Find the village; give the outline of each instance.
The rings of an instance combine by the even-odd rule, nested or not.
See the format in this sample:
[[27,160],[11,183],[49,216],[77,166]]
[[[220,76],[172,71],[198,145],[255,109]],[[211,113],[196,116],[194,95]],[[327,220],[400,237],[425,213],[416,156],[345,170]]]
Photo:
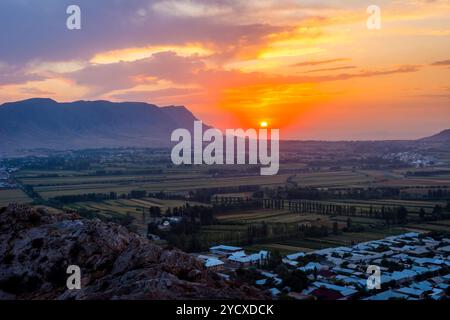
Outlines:
[[[239,270],[245,269],[252,270],[257,275],[253,285],[266,290],[276,299],[284,298],[288,299],[349,300],[359,299],[366,300],[388,300],[392,299],[409,300],[427,299],[440,300],[448,297],[450,282],[450,239],[442,236],[410,232],[378,240],[360,243],[350,247],[341,247],[329,248],[306,253],[300,252],[282,257],[282,264],[290,270],[299,270],[304,272],[308,280],[303,290],[297,292],[285,284],[281,276],[275,271],[265,268],[270,257],[270,252],[263,250],[255,253],[247,254],[242,248],[224,245],[218,245],[210,248],[209,252],[195,256],[204,263],[206,268],[216,271],[225,279],[229,279]],[[380,289],[367,290],[367,280],[370,275],[367,271],[367,266],[378,266],[381,274],[380,280],[381,284]]]

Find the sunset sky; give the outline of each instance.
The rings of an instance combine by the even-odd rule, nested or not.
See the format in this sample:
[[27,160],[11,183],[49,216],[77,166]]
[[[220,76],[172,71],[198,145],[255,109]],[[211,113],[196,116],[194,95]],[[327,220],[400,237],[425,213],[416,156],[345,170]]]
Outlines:
[[[393,1],[325,0],[153,0],[0,0],[0,103],[36,97],[48,97],[60,101],[86,100],[143,101],[160,105],[184,105],[205,122],[222,129],[255,127],[265,120],[270,128],[280,128],[282,138],[339,140],[344,139],[397,139],[422,137],[450,127],[450,0],[399,0]],[[66,7],[74,3],[81,7],[82,30],[66,29]],[[381,30],[369,30],[365,24],[369,15],[366,10],[371,3],[381,7]]]

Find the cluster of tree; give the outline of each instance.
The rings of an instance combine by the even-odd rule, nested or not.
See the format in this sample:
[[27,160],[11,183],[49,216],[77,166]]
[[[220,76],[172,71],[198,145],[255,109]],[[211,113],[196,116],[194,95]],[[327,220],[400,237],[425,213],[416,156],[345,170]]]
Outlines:
[[289,270],[282,262],[282,257],[281,253],[277,250],[269,251],[268,258],[263,266],[266,269],[270,270],[274,270],[283,281],[282,286],[286,286],[290,287],[292,291],[300,292],[308,287],[309,281],[306,273],[303,271],[297,269],[293,270]]
[[[346,227],[343,228],[343,231],[346,232],[361,232],[365,231],[365,227],[363,225],[359,224],[354,224],[352,221],[350,217],[347,220]],[[335,233],[334,224],[333,227],[333,234],[335,234]]]
[[272,250],[268,252],[268,256],[263,267],[266,269],[270,270],[274,270],[280,265],[282,265],[282,260],[283,258],[279,250]]
[[[153,218],[157,218],[162,216],[162,212],[161,207],[157,206],[150,206],[152,207],[148,208],[148,214]],[[142,212],[145,217],[145,208],[142,208],[143,211]],[[138,210],[137,208],[136,210]]]
[[404,162],[394,159],[387,159],[380,157],[372,156],[367,157],[348,157],[344,159],[322,160],[317,160],[309,161],[307,165],[311,167],[317,168],[334,166],[345,167],[351,166],[355,169],[373,170],[390,169],[394,169],[403,168],[407,166]]
[[404,269],[403,264],[398,263],[390,260],[384,259],[382,259],[381,264],[382,267],[388,268],[388,271],[391,272],[397,271],[401,271]]
[[406,174],[407,178],[408,176],[417,177],[427,177],[439,175],[446,175],[450,174],[450,170],[428,170],[426,171],[408,171]]
[[254,283],[261,278],[260,274],[257,270],[256,268],[239,268],[235,270],[236,274],[236,280],[238,283],[245,284],[252,284]]
[[429,200],[440,200],[444,199],[446,200],[450,199],[450,189],[448,188],[440,188],[438,189],[432,189],[428,190],[427,196]]
[[336,204],[328,202],[302,201],[295,201],[272,199],[265,199],[263,202],[263,208],[283,209],[287,207],[290,211],[297,212],[308,212],[328,215],[351,216],[353,217],[358,216],[385,220],[387,225],[400,224],[405,224],[408,220],[408,210],[403,206],[376,206],[378,207],[371,206],[367,209],[365,206],[361,206],[342,204]]
[[115,192],[111,192],[109,193],[93,193],[74,195],[67,195],[57,196],[50,199],[49,200],[50,202],[62,204],[68,204],[72,203],[89,201],[92,202],[100,202],[106,200],[114,200],[120,198],[126,198],[126,195],[125,195],[118,197],[118,196]]
[[166,239],[169,245],[182,250],[186,252],[200,252],[205,250],[208,248],[208,244],[204,240],[202,236],[196,233],[190,234],[179,234],[171,233],[166,236]]
[[295,226],[285,223],[271,223],[264,222],[260,223],[254,223],[247,226],[246,234],[246,238],[240,238],[241,245],[251,245],[260,242],[264,242],[268,240],[279,241],[295,238],[316,237],[327,237],[329,233],[327,226],[317,226],[303,225]]
[[[178,216],[182,218],[179,222],[171,224],[171,227],[167,230],[161,230],[159,227],[161,221],[153,221],[147,224],[147,234],[154,234],[165,238],[169,244],[189,252],[199,251],[205,249],[208,244],[204,241],[199,240],[200,235],[198,233],[202,225],[211,225],[217,222],[214,217],[214,210],[212,207],[200,206],[191,206],[187,205],[183,207],[172,208],[168,214],[170,216]],[[155,207],[153,215],[160,215],[160,208],[159,210]]]
[[408,221],[408,210],[403,206],[398,207],[394,210],[391,208],[387,208],[383,206],[381,209],[381,215],[382,217],[385,221],[387,225],[402,224],[406,224]]
[[319,238],[326,237],[329,235],[329,231],[328,227],[324,225],[318,226],[313,225],[313,226],[304,225],[300,225],[299,227],[299,231],[303,232],[304,237],[315,237]]
[[[292,291],[296,292],[300,292],[307,288],[309,284],[309,281],[307,275],[304,271],[296,269],[294,270],[288,270],[286,267],[284,273],[282,268],[282,270],[278,270],[278,274],[283,281],[283,285],[289,287]],[[317,273],[317,269],[315,269],[315,273]]]
[[398,198],[400,194],[400,189],[395,187],[359,188],[349,188],[329,189],[325,190],[312,187],[287,187],[285,188],[279,188],[275,198],[288,199],[322,200],[339,199],[351,199],[364,200],[373,199],[394,198]]
[[89,201],[94,202],[99,202],[107,200],[126,199],[141,199],[147,197],[151,197],[159,199],[183,199],[183,196],[169,194],[162,192],[154,193],[150,193],[144,190],[133,190],[128,193],[118,194],[116,192],[102,193],[93,193],[74,195],[66,195],[54,197],[50,199],[51,202],[57,204],[68,204],[72,203]]
[[450,187],[443,185],[441,186],[411,186],[402,189],[400,194],[399,199],[416,200],[450,200]]
[[420,209],[419,215],[421,220],[424,221],[432,221],[442,219],[446,219],[450,217],[450,202],[447,202],[447,204],[445,208],[439,205],[435,205],[431,213],[432,214],[425,212],[424,208]]

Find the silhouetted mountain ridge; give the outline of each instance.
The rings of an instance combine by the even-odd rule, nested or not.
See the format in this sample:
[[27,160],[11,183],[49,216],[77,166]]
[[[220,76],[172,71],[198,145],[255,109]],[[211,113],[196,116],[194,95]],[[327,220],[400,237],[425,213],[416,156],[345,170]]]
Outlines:
[[437,134],[427,137],[421,139],[418,141],[425,142],[450,142],[450,129],[446,129]]
[[170,145],[170,133],[177,128],[185,128],[192,130],[193,122],[198,119],[184,106],[159,107],[155,105],[141,102],[127,102],[117,103],[106,101],[78,101],[66,103],[59,103],[51,99],[45,99],[39,98],[7,103],[0,106],[0,149],[7,150],[46,148],[58,150],[109,147],[164,147]]

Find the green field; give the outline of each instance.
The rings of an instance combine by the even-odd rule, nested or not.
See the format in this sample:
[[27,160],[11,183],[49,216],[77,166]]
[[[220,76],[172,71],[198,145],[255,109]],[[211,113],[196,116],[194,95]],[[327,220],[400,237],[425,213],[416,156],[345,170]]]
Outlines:
[[[22,170],[14,174],[20,183],[31,186],[45,199],[63,195],[73,195],[89,193],[108,193],[112,191],[120,194],[125,193],[138,189],[150,192],[160,192],[158,191],[185,193],[197,189],[219,187],[233,187],[253,185],[272,188],[285,185],[289,182],[298,186],[323,188],[362,187],[396,186],[412,188],[417,187],[450,185],[450,175],[440,175],[428,177],[418,177],[406,176],[406,172],[415,169],[401,170],[354,170],[350,168],[343,168],[339,170],[332,170],[325,168],[305,172],[305,165],[301,163],[282,164],[278,175],[272,176],[261,176],[255,172],[251,174],[244,172],[240,166],[190,166],[174,167],[163,165],[147,165],[137,162],[106,164],[87,170],[76,171],[72,170]],[[98,174],[99,170],[120,171],[120,174]],[[142,173],[142,170],[155,170],[159,173]],[[218,176],[214,175],[214,170],[219,170],[222,174]],[[411,202],[411,207],[415,206]]]
[[6,206],[10,203],[28,203],[32,201],[22,190],[18,189],[0,189],[0,207],[5,206]]
[[192,206],[197,205],[204,205],[204,204],[179,200],[163,200],[151,198],[146,198],[144,199],[126,199],[110,200],[99,202],[79,202],[65,206],[65,209],[73,210],[77,211],[82,210],[87,210],[105,218],[111,218],[120,216],[129,215],[134,218],[133,224],[136,226],[139,233],[145,234],[148,221],[148,214],[144,216],[142,213],[144,208],[147,209],[151,207],[160,207],[163,214],[167,208],[181,207],[187,204],[187,203]]
[[296,183],[300,186],[325,187],[340,187],[344,186],[351,187],[355,187],[363,185],[369,185],[375,181],[376,179],[366,174],[350,171],[328,171],[326,172],[316,172],[308,173],[296,174],[293,180]]
[[[132,225],[138,233],[145,234],[150,220],[143,212],[151,207],[160,207],[163,214],[168,208],[181,207],[187,203],[181,200],[163,200],[152,198],[128,199],[128,194],[134,190],[142,190],[151,193],[164,192],[185,195],[194,190],[213,188],[227,188],[218,192],[220,197],[252,197],[254,188],[237,188],[247,186],[258,186],[264,189],[264,197],[276,197],[274,190],[279,187],[287,187],[284,191],[286,195],[291,187],[312,187],[333,192],[353,188],[358,189],[391,186],[401,186],[400,192],[411,190],[427,193],[430,186],[450,186],[450,175],[446,174],[422,177],[408,174],[416,168],[370,170],[354,168],[348,164],[334,166],[333,150],[320,153],[312,149],[302,150],[301,159],[281,164],[280,171],[276,176],[259,176],[259,168],[246,166],[185,166],[177,167],[163,161],[158,162],[158,153],[145,155],[133,153],[101,157],[102,161],[92,161],[86,169],[74,170],[72,166],[56,166],[55,170],[43,169],[27,169],[16,172],[13,178],[21,184],[30,186],[45,200],[59,196],[115,192],[119,199],[94,202],[80,202],[68,204],[64,208],[90,213],[125,224],[129,223],[127,216],[134,217]],[[427,231],[438,230],[450,230],[450,221],[441,221],[420,224],[418,219],[421,208],[430,214],[436,205],[446,207],[446,201],[398,200],[404,198],[399,196],[394,199],[377,199],[360,200],[355,196],[351,199],[344,199],[345,192],[337,197],[314,202],[328,205],[353,206],[356,210],[352,211],[351,224],[366,232],[340,232],[336,235],[332,234],[333,226],[336,222],[339,230],[347,226],[348,216],[318,214],[310,212],[300,213],[288,211],[287,200],[283,209],[234,210],[218,212],[212,225],[202,225],[195,235],[204,246],[212,244],[226,244],[244,246],[249,250],[276,249],[284,253],[315,250],[328,247],[341,246],[381,238],[409,230]],[[404,206],[408,211],[408,217],[412,222],[403,228],[386,228],[384,220],[366,215],[373,209],[378,212],[383,206],[393,208]],[[0,191],[0,205],[13,201],[26,202],[31,200],[20,190]],[[329,236],[305,231],[306,227],[327,227]],[[309,165],[308,161],[317,160],[322,163],[324,159],[328,159],[326,165]],[[189,202],[194,205],[200,203]]]
[[382,239],[389,236],[406,232],[408,230],[401,228],[393,228],[389,229],[385,229],[367,232],[344,233],[337,235],[333,235],[323,238],[288,239],[288,240],[271,243],[267,243],[248,246],[245,248],[251,251],[257,251],[266,248],[266,249],[278,250],[283,254],[289,254],[297,252],[309,252],[331,247],[346,246],[350,246],[357,243],[374,240]]
[[127,193],[133,190],[145,190],[149,192],[157,192],[161,191],[170,192],[186,192],[197,189],[219,187],[236,187],[244,185],[250,185],[273,186],[283,185],[288,177],[288,175],[278,175],[275,176],[226,177],[216,178],[202,176],[180,177],[175,176],[170,178],[162,176],[157,179],[147,177],[123,176],[99,177],[67,178],[54,178],[38,179],[38,180],[26,178],[21,181],[25,184],[35,184],[34,190],[40,194],[45,199],[63,195],[73,195],[91,193],[108,193],[112,191],[119,193],[117,194]]
[[449,232],[450,228],[450,220],[438,220],[440,221],[427,222],[429,223],[416,224],[408,225],[408,228],[415,231],[419,231],[426,232],[428,231]]

